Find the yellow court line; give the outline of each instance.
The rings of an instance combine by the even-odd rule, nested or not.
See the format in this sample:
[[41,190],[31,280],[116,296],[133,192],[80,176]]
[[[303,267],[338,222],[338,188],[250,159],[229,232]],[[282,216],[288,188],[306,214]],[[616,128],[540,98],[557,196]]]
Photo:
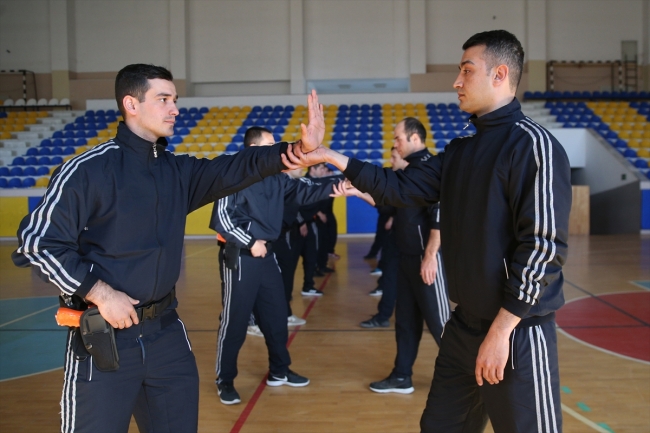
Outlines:
[[59,306],[58,302],[57,304],[50,306],[35,312],[29,314],[10,321],[2,324],[0,324],[0,328],[11,324],[30,317],[40,313],[51,309]]
[[591,428],[596,431],[602,433],[611,433],[611,431],[604,428],[595,423],[562,403],[561,406],[563,411],[567,413]]

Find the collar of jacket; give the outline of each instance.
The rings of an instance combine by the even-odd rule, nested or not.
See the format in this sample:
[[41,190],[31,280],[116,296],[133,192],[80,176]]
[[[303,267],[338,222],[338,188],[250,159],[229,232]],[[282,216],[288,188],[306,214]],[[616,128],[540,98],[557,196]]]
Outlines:
[[406,157],[405,160],[410,163],[416,159],[420,159],[429,154],[429,152],[427,148],[425,148],[418,151],[414,152]]
[[469,118],[469,122],[475,125],[478,131],[496,127],[507,124],[510,124],[525,117],[521,111],[521,105],[515,96],[512,102],[498,109],[479,117],[473,115]]
[[[124,148],[135,153],[136,155],[147,158],[153,151],[153,143],[140,137],[131,131],[125,123],[121,121],[118,126],[116,139],[117,137],[118,144],[122,144]],[[160,137],[155,143],[157,152],[160,153],[164,152],[167,145],[167,141],[164,137]]]

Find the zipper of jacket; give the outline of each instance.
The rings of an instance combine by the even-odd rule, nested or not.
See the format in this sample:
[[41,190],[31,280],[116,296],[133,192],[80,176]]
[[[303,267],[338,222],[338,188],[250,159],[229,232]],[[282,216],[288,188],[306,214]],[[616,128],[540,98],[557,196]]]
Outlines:
[[[160,255],[161,257],[160,247],[161,245],[158,233],[158,220],[159,194],[156,181],[156,178],[152,170],[151,164],[149,166],[149,170],[153,181],[156,194],[156,200],[154,220],[154,227],[156,239],[158,246],[158,252],[156,264],[154,283],[154,295],[157,287],[157,283],[160,265]],[[156,143],[153,143],[153,147],[154,159],[153,164],[155,165],[158,156],[156,147]]]

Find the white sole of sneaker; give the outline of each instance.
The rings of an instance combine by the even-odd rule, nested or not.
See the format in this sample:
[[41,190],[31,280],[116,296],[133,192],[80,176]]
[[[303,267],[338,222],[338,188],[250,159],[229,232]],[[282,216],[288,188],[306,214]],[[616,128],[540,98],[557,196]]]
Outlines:
[[413,393],[414,391],[414,387],[407,388],[401,389],[397,388],[393,389],[375,389],[371,387],[369,387],[370,390],[377,393],[383,393],[381,394],[388,393],[409,394]]
[[315,296],[319,297],[324,295],[321,293],[307,293],[301,292],[302,296]]
[[231,405],[238,404],[242,401],[239,399],[231,401],[227,401],[220,399],[221,403],[225,405]]
[[267,383],[268,386],[279,387],[277,386],[282,386],[299,387],[303,387],[309,385],[310,381],[308,379],[308,381],[304,383],[300,383],[296,384],[297,383],[291,383],[287,381],[272,381],[267,379],[266,383]]

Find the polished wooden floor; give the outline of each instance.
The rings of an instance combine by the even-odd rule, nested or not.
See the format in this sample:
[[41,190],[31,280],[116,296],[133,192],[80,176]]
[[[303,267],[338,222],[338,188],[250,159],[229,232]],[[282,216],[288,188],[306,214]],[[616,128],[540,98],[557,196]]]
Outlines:
[[[239,375],[235,384],[242,398],[242,404],[227,407],[219,402],[214,381],[215,346],[220,306],[220,295],[216,243],[210,240],[187,240],[183,268],[178,286],[179,312],[187,326],[197,360],[201,378],[199,431],[204,432],[342,432],[419,432],[418,424],[432,376],[437,347],[430,336],[424,335],[413,377],[415,392],[410,395],[379,395],[368,390],[369,382],[383,378],[391,371],[395,351],[394,329],[364,330],[357,325],[376,311],[377,299],[366,294],[375,287],[376,279],[368,275],[372,264],[361,260],[371,242],[371,238],[347,238],[339,240],[337,251],[342,257],[330,279],[318,278],[316,284],[322,284],[325,296],[316,300],[300,296],[297,284],[293,304],[295,315],[306,315],[307,324],[299,329],[291,341],[292,369],[310,378],[311,385],[300,389],[263,387],[256,401],[251,402],[267,371],[267,355],[263,339],[249,336],[239,356]],[[650,432],[650,365],[609,354],[580,343],[560,333],[559,344],[564,432]],[[576,287],[594,294],[645,290],[629,281],[650,280],[650,235],[571,237],[570,254],[565,270],[565,296],[568,301],[586,295]],[[24,378],[0,382],[0,432],[58,432],[62,373],[60,369]],[[9,257],[15,243],[0,242],[0,299],[56,295],[54,288],[43,283],[28,270],[14,268]],[[16,355],[0,352],[0,356]],[[138,431],[133,423],[130,431]]]

